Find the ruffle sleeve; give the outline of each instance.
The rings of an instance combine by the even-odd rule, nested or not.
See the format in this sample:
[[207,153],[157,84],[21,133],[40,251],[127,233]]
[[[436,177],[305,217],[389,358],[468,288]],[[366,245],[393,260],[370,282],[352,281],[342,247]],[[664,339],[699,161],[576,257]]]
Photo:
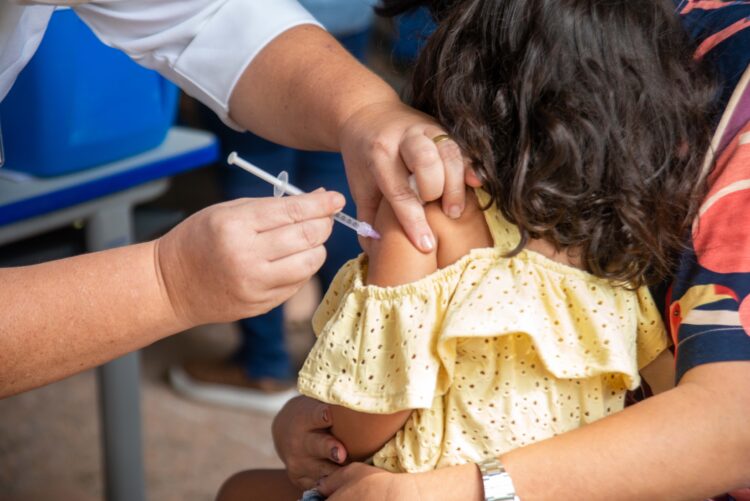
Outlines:
[[363,255],[346,264],[338,273],[313,318],[313,327],[318,339],[299,374],[298,387],[301,393],[322,401],[369,413],[392,413],[408,409],[431,408],[434,397],[447,391],[449,384],[437,353],[437,344],[444,316],[458,271],[455,267],[437,272],[416,282],[396,287],[380,287],[364,285],[367,269],[367,258]]
[[501,336],[526,336],[548,372],[558,379],[584,379],[597,377],[621,379],[623,387],[634,389],[640,385],[639,368],[653,360],[666,346],[666,332],[647,288],[634,291],[616,287],[603,279],[598,279],[580,270],[552,261],[536,253],[525,251],[502,263],[503,269],[490,259],[484,266],[478,260],[475,264],[482,276],[469,276],[470,284],[459,284],[452,300],[453,307],[446,317],[444,328],[438,343],[438,350],[441,361],[450,378],[452,365],[463,340],[474,338],[495,338]]

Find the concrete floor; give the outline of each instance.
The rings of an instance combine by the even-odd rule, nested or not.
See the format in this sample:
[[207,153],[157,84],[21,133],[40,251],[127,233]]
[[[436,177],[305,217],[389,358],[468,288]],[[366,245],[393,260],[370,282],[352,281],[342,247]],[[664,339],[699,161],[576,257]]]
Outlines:
[[[166,382],[165,373],[170,364],[194,358],[210,356],[220,357],[230,353],[237,341],[237,331],[235,325],[212,325],[194,329],[155,344],[142,351],[142,410],[144,422],[144,443],[148,498],[152,500],[169,501],[211,500],[224,480],[237,470],[259,467],[280,467],[270,436],[271,417],[251,412],[217,407],[188,401],[173,392]],[[0,501],[101,500],[103,491],[101,471],[95,371],[88,371],[54,384],[0,401]],[[308,319],[317,298],[318,290],[313,283],[291,301],[287,308],[289,346],[298,361],[313,342]]]

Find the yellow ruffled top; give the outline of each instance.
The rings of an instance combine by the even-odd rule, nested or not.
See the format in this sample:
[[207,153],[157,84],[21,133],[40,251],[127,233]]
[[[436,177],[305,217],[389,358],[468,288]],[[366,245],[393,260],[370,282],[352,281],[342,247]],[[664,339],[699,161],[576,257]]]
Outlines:
[[[496,457],[512,449],[563,433],[623,409],[625,391],[640,386],[639,371],[667,347],[667,337],[659,313],[646,287],[631,292],[583,271],[526,250],[512,257],[504,257],[521,239],[518,230],[493,207],[484,212],[495,244],[492,248],[475,249],[455,263],[412,283],[394,287],[366,286],[367,258],[363,255],[347,263],[337,275],[312,320],[317,340],[299,375],[299,392],[321,401],[368,413],[385,414],[415,408],[405,425],[373,458],[375,465],[395,472],[415,472]],[[480,202],[487,202],[487,195],[479,191]]]

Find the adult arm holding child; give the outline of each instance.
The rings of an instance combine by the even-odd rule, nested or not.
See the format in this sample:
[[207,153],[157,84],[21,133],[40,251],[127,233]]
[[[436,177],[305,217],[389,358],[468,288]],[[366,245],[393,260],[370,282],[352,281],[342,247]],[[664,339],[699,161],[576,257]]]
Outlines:
[[[742,388],[750,376],[750,362],[731,362],[697,367],[688,373],[678,387],[590,425],[551,439],[512,451],[500,458],[510,474],[520,500],[565,500],[598,499],[629,501],[635,499],[685,500],[705,499],[720,492],[747,487],[750,458],[746,415],[750,410],[750,400],[744,391],[739,396],[734,388]],[[322,490],[337,500],[353,499],[370,500],[382,499],[384,493],[409,489],[425,499],[452,501],[485,499],[477,466],[470,464],[410,475],[396,475],[359,464],[352,464],[321,480]],[[442,488],[446,484],[462,486],[458,494]]]

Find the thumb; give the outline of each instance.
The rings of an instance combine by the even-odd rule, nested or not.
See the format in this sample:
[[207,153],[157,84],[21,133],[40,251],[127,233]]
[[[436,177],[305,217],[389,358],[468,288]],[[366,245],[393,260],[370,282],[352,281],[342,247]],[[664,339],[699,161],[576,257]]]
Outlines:
[[324,403],[318,403],[308,415],[308,425],[307,427],[310,431],[327,429],[331,427],[333,423],[330,406]]
[[[346,460],[348,454],[344,445],[338,440],[326,431],[321,434],[310,435],[316,438],[317,445],[315,448],[316,456],[322,459],[326,458],[337,464],[343,464]],[[311,431],[319,431],[328,430],[333,424],[332,413],[329,405],[321,403],[310,413],[310,420],[307,427]]]

